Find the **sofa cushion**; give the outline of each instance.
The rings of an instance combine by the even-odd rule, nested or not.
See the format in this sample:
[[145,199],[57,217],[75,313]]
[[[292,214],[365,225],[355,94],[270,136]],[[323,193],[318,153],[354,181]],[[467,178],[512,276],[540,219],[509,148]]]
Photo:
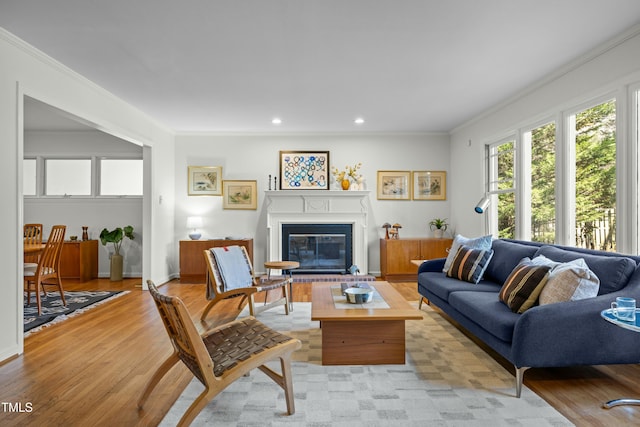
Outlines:
[[524,258],[532,258],[538,249],[536,246],[531,246],[513,242],[508,242],[497,239],[492,242],[492,247],[494,255],[486,270],[484,275],[487,280],[492,280],[500,285],[502,285],[517,264]]
[[447,272],[447,276],[472,283],[477,284],[481,278],[493,254],[493,250],[473,249],[463,245],[458,250]]
[[590,254],[576,251],[572,251],[550,246],[542,246],[537,250],[536,255],[542,255],[554,261],[561,262],[568,262],[579,258],[583,258],[589,268],[600,280],[600,286],[598,291],[598,295],[608,294],[624,288],[627,284],[636,267],[636,263],[632,259],[622,256],[611,256]]
[[449,298],[450,305],[471,320],[493,335],[503,341],[510,343],[513,338],[513,334],[516,322],[520,319],[520,315],[512,312],[506,305],[499,301],[496,293],[485,292],[465,291],[452,292]]
[[487,292],[496,294],[494,297],[497,301],[497,294],[500,290],[500,286],[490,281],[482,280],[477,284],[461,281],[457,279],[447,277],[441,272],[425,272],[419,274],[418,279],[419,286],[421,286],[445,301],[448,301],[451,292],[462,291]]
[[446,273],[448,271],[451,264],[460,246],[464,245],[471,248],[478,249],[491,249],[492,235],[487,235],[482,237],[476,238],[468,238],[458,234],[454,238],[452,244],[451,248],[450,248],[442,271]]
[[551,267],[546,265],[535,265],[529,258],[525,258],[516,266],[503,285],[498,298],[503,302],[515,313],[522,313],[536,304],[539,296],[547,281]]
[[547,265],[552,267],[546,284],[539,295],[539,304],[542,305],[559,302],[579,300],[597,296],[600,282],[598,278],[588,267],[583,258],[579,258],[575,260],[565,263],[556,262],[549,259],[542,255],[533,258],[532,263],[539,265]]

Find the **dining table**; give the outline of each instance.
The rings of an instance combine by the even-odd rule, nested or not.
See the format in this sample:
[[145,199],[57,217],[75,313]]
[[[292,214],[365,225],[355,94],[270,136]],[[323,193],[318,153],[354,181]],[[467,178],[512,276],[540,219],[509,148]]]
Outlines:
[[25,255],[36,255],[40,253],[45,249],[46,243],[27,243],[23,245],[24,256]]

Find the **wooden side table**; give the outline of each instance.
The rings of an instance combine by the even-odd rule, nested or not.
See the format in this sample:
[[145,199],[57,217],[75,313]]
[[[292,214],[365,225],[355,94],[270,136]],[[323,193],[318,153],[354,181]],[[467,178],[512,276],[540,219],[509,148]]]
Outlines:
[[293,305],[292,300],[293,292],[292,294],[293,287],[292,270],[299,268],[300,263],[296,261],[268,261],[264,263],[264,266],[267,270],[267,277],[270,278],[271,270],[273,269],[282,270],[283,275],[289,275],[290,280],[289,287],[289,311],[293,311]]

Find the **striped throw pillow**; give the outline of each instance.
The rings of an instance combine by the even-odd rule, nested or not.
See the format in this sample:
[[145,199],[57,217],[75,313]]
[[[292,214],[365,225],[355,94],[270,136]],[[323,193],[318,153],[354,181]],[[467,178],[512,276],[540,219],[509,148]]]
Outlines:
[[489,249],[475,249],[465,246],[460,246],[454,257],[446,275],[450,277],[476,284],[479,282],[493,255],[493,250]]
[[530,259],[524,258],[512,271],[503,285],[499,294],[499,299],[503,302],[515,313],[522,313],[535,305],[538,301],[539,295],[546,284],[549,276],[550,266],[533,264]]

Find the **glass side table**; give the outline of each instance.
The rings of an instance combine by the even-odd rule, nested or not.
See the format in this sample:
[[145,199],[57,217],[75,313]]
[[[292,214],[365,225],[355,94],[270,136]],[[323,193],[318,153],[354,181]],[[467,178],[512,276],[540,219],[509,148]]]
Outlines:
[[[616,318],[611,309],[606,309],[601,312],[601,317],[617,326],[636,332],[640,332],[640,309],[636,309],[636,318],[635,322],[620,321]],[[640,399],[624,398],[619,398],[607,402],[603,404],[603,407],[607,409],[611,408],[615,406],[624,405],[640,405]]]

